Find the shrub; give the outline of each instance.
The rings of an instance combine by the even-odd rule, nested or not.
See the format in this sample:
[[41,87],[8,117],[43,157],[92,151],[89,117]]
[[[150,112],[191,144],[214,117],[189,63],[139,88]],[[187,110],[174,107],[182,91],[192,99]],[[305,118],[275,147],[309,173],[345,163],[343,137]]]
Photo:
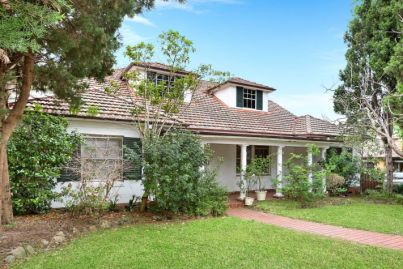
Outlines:
[[401,185],[394,185],[393,192],[395,192],[395,193],[403,195],[403,184],[399,184]]
[[257,158],[253,158],[246,168],[246,177],[248,178],[252,178],[256,179],[254,180],[257,185],[257,190],[260,191],[264,191],[265,189],[264,183],[263,180],[263,176],[266,174],[270,167],[271,163],[271,157],[264,157],[266,158],[260,157],[255,157]]
[[[305,207],[312,206],[313,202],[316,200],[324,197],[323,188],[323,180],[324,172],[322,168],[316,163],[309,165],[306,157],[302,155],[298,154],[291,154],[291,157],[287,160],[286,165],[288,173],[285,177],[287,181],[286,186],[282,189],[285,196],[291,199],[295,200],[299,202],[301,207]],[[319,155],[318,149],[314,146],[310,146],[313,156]],[[309,172],[312,172],[312,182],[309,182],[308,178]]]
[[92,214],[107,210],[115,210],[118,200],[118,194],[114,192],[115,183],[122,178],[122,172],[129,168],[125,165],[127,161],[112,161],[107,159],[101,160],[96,158],[100,151],[107,156],[112,154],[116,154],[116,150],[113,145],[109,140],[103,140],[107,143],[97,143],[91,138],[87,138],[82,140],[82,148],[85,147],[87,157],[83,158],[80,156],[74,156],[66,170],[75,175],[79,178],[75,188],[72,188],[71,184],[63,188],[63,195],[65,199],[67,209],[73,213],[84,214]]
[[346,192],[348,190],[344,187],[345,185],[345,178],[335,173],[329,173],[326,177],[326,183],[327,189],[330,195],[336,196]]
[[65,198],[66,196],[65,205],[65,209],[70,212],[74,214],[86,214],[88,215],[104,211],[108,209],[108,200],[104,199],[104,187],[98,184],[93,186],[89,184],[85,185],[80,184],[79,189],[73,189],[71,183],[66,187],[64,187],[62,193]]
[[8,155],[13,207],[16,214],[39,213],[44,213],[50,209],[51,201],[59,197],[53,190],[63,167],[68,163],[81,138],[76,134],[67,132],[67,122],[65,118],[53,116],[40,112],[40,108],[36,108],[35,111],[27,111],[24,116],[20,124],[13,134],[8,144]]
[[172,131],[163,137],[151,140],[147,139],[143,141],[144,173],[143,184],[147,184],[159,210],[196,215],[220,215],[224,213],[227,202],[227,195],[225,190],[217,184],[214,171],[209,171],[207,167],[211,152],[208,147],[203,147],[198,137],[186,131]]
[[344,149],[342,151],[339,155],[335,149],[331,149],[328,154],[324,166],[327,172],[336,174],[344,178],[345,182],[344,181],[343,187],[347,189],[350,186],[358,182],[358,176],[361,172],[360,160],[358,158],[354,157],[352,153]]
[[394,193],[390,193],[384,190],[366,190],[364,193],[364,197],[369,200],[371,200],[377,202],[390,203],[403,204],[403,195]]

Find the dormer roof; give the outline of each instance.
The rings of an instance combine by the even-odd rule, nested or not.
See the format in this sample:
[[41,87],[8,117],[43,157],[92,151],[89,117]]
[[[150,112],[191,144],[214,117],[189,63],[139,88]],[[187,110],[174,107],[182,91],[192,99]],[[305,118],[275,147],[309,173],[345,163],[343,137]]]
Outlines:
[[[123,75],[134,67],[138,67],[142,68],[147,69],[150,71],[161,72],[167,73],[172,71],[170,66],[161,63],[155,62],[133,62],[126,67],[121,74],[121,78],[123,78]],[[192,74],[190,73],[192,72],[181,69],[179,70],[175,70],[175,74],[181,75],[185,75]]]
[[240,86],[243,87],[271,92],[277,90],[269,86],[254,82],[244,79],[237,77],[233,77],[220,84],[218,84],[211,88],[210,89],[209,91],[212,92],[216,91],[228,85]]

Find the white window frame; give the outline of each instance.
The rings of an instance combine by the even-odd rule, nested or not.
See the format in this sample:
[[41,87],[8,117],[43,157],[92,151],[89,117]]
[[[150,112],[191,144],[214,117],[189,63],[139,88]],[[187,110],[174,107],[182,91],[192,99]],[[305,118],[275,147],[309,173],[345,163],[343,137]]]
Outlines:
[[[123,162],[124,161],[123,150],[124,145],[123,144],[123,136],[119,136],[101,135],[97,135],[85,134],[84,137],[84,142],[81,144],[80,149],[80,156],[81,166],[80,179],[82,179],[83,171],[83,162],[86,158],[83,157],[83,147],[85,147],[85,140],[88,139],[108,139],[106,140],[113,139],[120,140],[120,146],[121,150],[120,154],[118,158],[89,158],[87,159],[96,160],[115,160]],[[122,169],[120,172],[120,179],[117,181],[123,181],[123,167],[122,165]],[[101,182],[104,180],[100,180],[96,179],[91,181],[95,182]]]
[[147,78],[148,80],[153,82],[155,85],[159,85],[163,81],[167,88],[172,88],[174,83],[176,79],[176,76],[173,76],[167,73],[158,72],[152,71],[148,71],[147,74]]
[[252,109],[256,109],[257,105],[257,90],[247,89],[249,88],[243,88],[243,107],[245,108]]

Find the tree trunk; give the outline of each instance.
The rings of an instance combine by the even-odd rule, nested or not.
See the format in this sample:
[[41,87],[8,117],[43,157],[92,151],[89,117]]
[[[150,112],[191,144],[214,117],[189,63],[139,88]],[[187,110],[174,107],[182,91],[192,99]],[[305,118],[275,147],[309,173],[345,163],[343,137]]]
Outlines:
[[143,195],[144,196],[142,196],[140,208],[140,212],[145,212],[147,208],[148,197],[148,193],[147,195],[145,191]]
[[[0,151],[0,203],[0,224],[8,224],[13,222],[13,215],[12,206],[10,185],[8,168],[7,149],[7,144],[18,122],[22,116],[29,97],[33,79],[34,58],[32,54],[29,53],[24,56],[24,61],[22,71],[22,82],[18,98],[12,109],[6,115],[1,118],[0,126],[1,130]],[[8,98],[3,96],[8,96],[4,90],[0,104],[0,108],[6,109],[7,107]]]
[[393,189],[393,168],[392,151],[393,153],[392,147],[388,144],[386,143],[384,148],[385,152],[385,156],[386,172],[386,189],[388,193],[392,193]]
[[8,171],[7,148],[6,146],[1,146],[0,153],[1,176],[2,180],[1,188],[2,194],[1,210],[2,210],[1,222],[4,224],[8,224],[13,222],[13,213],[12,208],[11,193],[9,177]]

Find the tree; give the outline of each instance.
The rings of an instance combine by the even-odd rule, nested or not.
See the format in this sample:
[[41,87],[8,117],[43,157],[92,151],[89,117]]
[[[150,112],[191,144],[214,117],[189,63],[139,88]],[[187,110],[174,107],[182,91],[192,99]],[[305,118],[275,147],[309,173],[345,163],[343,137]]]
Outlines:
[[[76,108],[80,103],[80,94],[87,86],[81,79],[87,77],[93,77],[101,80],[110,73],[115,62],[114,53],[120,45],[118,30],[125,16],[133,16],[145,9],[153,8],[154,0],[110,0],[106,1],[52,0],[33,0],[29,1],[13,0],[0,0],[0,7],[0,113],[0,128],[1,132],[0,149],[0,223],[9,223],[13,220],[6,147],[9,139],[23,113],[32,88],[43,91],[53,91],[57,97],[67,100]],[[15,102],[10,106],[8,101],[10,96],[14,96]]]
[[386,158],[387,176],[387,190],[392,193],[393,176],[392,151],[403,157],[403,152],[394,140],[394,126],[401,124],[403,115],[402,96],[398,89],[401,85],[403,74],[401,61],[403,44],[401,38],[402,19],[401,15],[403,6],[400,0],[363,0],[355,7],[355,15],[345,35],[345,41],[348,47],[346,55],[347,65],[340,73],[342,84],[334,92],[334,110],[346,116],[345,125],[356,131],[371,134],[371,132],[382,140]]
[[[142,139],[143,147],[150,147],[158,144],[158,140],[164,137],[174,127],[181,127],[181,122],[177,119],[178,113],[185,113],[187,107],[190,103],[195,91],[197,90],[204,79],[208,80],[212,83],[217,83],[223,81],[230,74],[213,70],[211,65],[202,65],[192,72],[185,71],[190,63],[190,53],[195,51],[192,41],[183,36],[177,31],[170,30],[159,35],[159,51],[165,59],[165,63],[168,69],[167,80],[158,82],[149,78],[144,79],[141,72],[134,70],[126,72],[125,77],[129,82],[131,88],[138,98],[132,111],[136,127],[142,135]],[[139,44],[132,46],[128,46],[126,50],[126,55],[134,63],[139,63],[144,67],[147,77],[152,66],[148,63],[153,59],[156,49],[154,45],[149,43],[140,42]],[[144,193],[142,200],[141,211],[144,211],[151,188],[155,183],[152,176],[147,175],[145,170],[143,179]],[[147,166],[147,160],[143,159],[143,166]],[[189,96],[188,100],[184,97]]]
[[43,113],[38,108],[33,111],[25,112],[22,120],[11,137],[8,146],[8,156],[12,195],[12,200],[14,212],[18,214],[37,213],[43,213],[49,211],[52,200],[59,198],[54,189],[62,169],[70,160],[80,141],[80,136],[75,133],[71,133],[67,132],[68,123],[66,119]]

